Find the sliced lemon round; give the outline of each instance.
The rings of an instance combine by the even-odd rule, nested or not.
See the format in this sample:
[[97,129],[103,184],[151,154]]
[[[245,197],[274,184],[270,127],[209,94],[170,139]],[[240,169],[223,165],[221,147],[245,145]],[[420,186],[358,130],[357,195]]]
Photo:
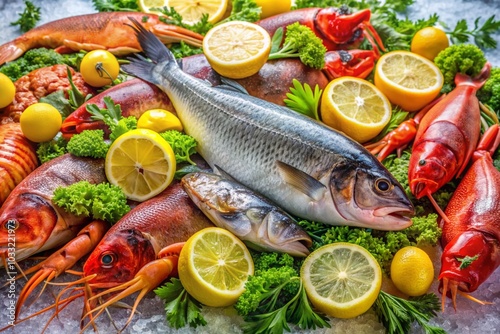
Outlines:
[[155,196],[168,187],[168,185],[172,182],[176,168],[176,164],[175,155],[169,143],[162,138],[157,132],[147,129],[136,129],[127,132],[116,139],[112,144],[106,156],[105,163],[105,171],[108,181],[112,184],[121,187],[127,198],[138,201],[144,201]]
[[393,51],[383,55],[378,61],[375,70],[374,83],[388,98],[393,104],[398,105],[403,109],[407,111],[416,111],[424,107],[437,97],[443,85],[443,75],[437,66],[431,61],[420,55],[406,51]]
[[242,21],[231,21],[216,26],[209,30],[203,40],[203,51],[212,68],[221,75],[230,78],[236,79],[248,77],[258,72],[266,62],[269,56],[271,45],[271,39],[269,33],[256,24]]
[[252,258],[248,249],[241,240],[227,230],[216,227],[209,227],[198,232],[188,239],[179,256],[178,269],[179,277],[187,292],[197,300],[203,304],[214,307],[222,307],[234,304],[244,291],[244,287],[249,275],[254,275],[254,266]]
[[167,6],[168,0],[138,0],[138,5],[141,11],[145,13],[153,13],[158,14],[158,11],[154,10],[155,9],[163,8],[163,7]]
[[380,266],[374,257],[364,248],[355,244],[340,242],[323,246],[311,253],[305,260],[301,269],[301,276],[307,294],[312,304],[320,311],[330,316],[341,318],[352,318],[362,314],[368,310],[376,300],[380,291],[382,283],[382,274]]
[[358,142],[363,143],[375,137],[385,126],[390,120],[392,112],[391,104],[385,95],[371,83],[363,79],[345,76],[333,80],[326,86],[322,95],[321,108],[321,118],[324,123],[344,133]]
[[182,16],[183,23],[192,25],[198,22],[202,19],[203,14],[208,14],[208,22],[215,23],[222,19],[226,11],[228,4],[228,0],[165,0],[166,5],[172,8]]

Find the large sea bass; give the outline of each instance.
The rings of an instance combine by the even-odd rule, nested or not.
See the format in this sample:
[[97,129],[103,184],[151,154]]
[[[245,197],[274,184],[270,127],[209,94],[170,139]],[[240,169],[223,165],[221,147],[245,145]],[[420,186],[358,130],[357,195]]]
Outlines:
[[383,166],[366,150],[359,144],[326,126],[284,107],[279,106],[231,89],[214,87],[182,71],[171,52],[153,35],[134,21],[135,29],[144,52],[151,62],[143,59],[132,59],[130,64],[121,66],[125,71],[158,86],[168,94],[186,131],[198,141],[198,152],[213,167],[218,166],[244,185],[264,195],[291,213],[302,218],[334,225],[349,225],[385,230],[400,230],[412,224],[409,216],[413,214],[414,208],[400,185]]

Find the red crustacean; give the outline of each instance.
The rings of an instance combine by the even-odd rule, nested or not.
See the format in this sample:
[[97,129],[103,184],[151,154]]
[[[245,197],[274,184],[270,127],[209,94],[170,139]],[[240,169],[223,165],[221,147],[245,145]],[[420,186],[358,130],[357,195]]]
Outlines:
[[469,168],[455,191],[446,208],[445,213],[449,220],[448,222],[441,220],[442,233],[441,244],[444,249],[441,259],[441,270],[439,275],[440,287],[443,296],[442,305],[444,310],[447,294],[452,298],[453,305],[456,309],[456,298],[457,292],[470,299],[480,302],[467,294],[476,290],[500,265],[500,173],[493,164],[492,156],[500,143],[500,128],[497,124],[487,130],[472,157],[473,163]]
[[295,10],[264,19],[256,22],[272,35],[280,27],[286,28],[286,26],[296,22],[308,26],[323,42],[328,51],[357,48],[365,37],[371,44],[378,57],[380,50],[385,51],[383,44],[377,32],[370,23],[371,11],[366,9],[353,13],[344,5],[339,8],[332,7],[326,8],[307,8]]
[[479,103],[476,93],[482,86],[489,76],[491,65],[487,62],[480,74],[473,79],[466,75],[458,73],[455,78],[456,88],[437,103],[425,114],[420,122],[415,139],[413,143],[408,176],[411,191],[418,200],[426,195],[433,202],[432,194],[455,177],[462,175],[479,141],[481,125]]
[[70,154],[65,154],[38,167],[18,184],[10,194],[0,208],[0,257],[2,261],[0,266],[4,265],[10,251],[9,244],[11,236],[8,231],[15,230],[16,237],[15,258],[16,262],[23,260],[36,253],[60,246],[74,237],[83,226],[89,222],[89,218],[68,213],[52,203],[53,194],[55,189],[60,186],[66,186],[82,180],[95,184],[105,182],[104,159],[98,159],[77,157]]
[[376,52],[372,50],[340,50],[336,51],[328,51],[325,55],[325,66],[324,70],[329,79],[333,79],[345,76],[352,76],[364,79],[372,72],[377,56]]
[[49,257],[36,265],[29,268],[15,278],[15,279],[35,273],[24,286],[20,293],[16,304],[15,315],[16,319],[19,319],[20,311],[27,298],[35,289],[40,283],[45,282],[44,286],[38,294],[39,297],[49,282],[71,268],[85,255],[91,252],[100,241],[109,228],[109,224],[101,220],[95,220],[80,230],[75,238],[69,241],[65,246],[51,254]]
[[[192,235],[202,229],[213,225],[210,221],[196,206],[182,188],[179,182],[175,182],[164,191],[151,199],[137,205],[110,228],[95,247],[84,264],[82,278],[68,284],[59,294],[54,304],[29,316],[30,318],[54,308],[56,314],[71,302],[80,297],[85,296],[82,318],[82,332],[89,326],[94,325],[94,320],[110,305],[136,292],[140,291],[125,327],[130,322],[137,306],[143,296],[169,277],[177,275],[177,259],[184,242]],[[73,255],[84,256],[83,252],[98,238],[85,232],[81,238],[83,247],[78,251],[79,243],[71,242],[61,250],[64,251],[70,249]],[[49,272],[65,268],[71,259],[62,258],[58,251],[51,264],[44,263]],[[34,283],[18,302],[16,309],[18,312],[36,285]],[[70,297],[63,298],[68,291]],[[98,305],[99,301],[104,299],[103,303]],[[90,321],[84,324],[86,317]],[[82,288],[79,284],[86,284]]]
[[0,207],[14,188],[38,166],[38,160],[36,153],[35,146],[29,140],[25,138],[21,130],[20,123],[10,123],[0,124]]
[[[93,295],[86,299],[84,319],[87,315],[91,319],[87,326],[93,323],[92,319],[102,313],[106,307],[135,292],[141,291],[134,305],[134,309],[127,321],[127,325],[132,318],[135,308],[143,296],[168,277],[177,274],[177,258],[184,242],[192,235],[202,229],[213,225],[210,221],[195,205],[182,188],[178,181],[154,198],[140,204],[119,220],[108,232],[90,255],[83,267],[84,276],[90,278],[88,282]],[[95,307],[99,298],[123,290],[116,296],[110,298],[103,304]]]
[[446,95],[441,97],[423,109],[412,119],[407,120],[377,143],[372,143],[364,146],[374,154],[378,154],[378,159],[382,160],[394,150],[399,152],[410,144],[414,138],[410,159],[408,178],[411,192],[418,199],[427,196],[439,214],[446,219],[442,211],[431,195],[455,177],[459,177],[465,170],[479,140],[481,127],[479,103],[476,94],[490,75],[491,63],[486,63],[481,72],[474,78],[458,73],[455,78],[456,88]]
[[30,49],[40,47],[54,48],[61,53],[76,52],[83,50],[105,49],[116,55],[120,56],[141,51],[140,45],[128,24],[130,23],[129,17],[133,17],[162,40],[165,44],[182,41],[195,46],[200,46],[203,36],[178,26],[166,24],[160,21],[158,15],[138,12],[101,12],[97,13],[74,16],[52,21],[32,29],[19,37],[10,42],[0,45],[0,65],[16,59]]

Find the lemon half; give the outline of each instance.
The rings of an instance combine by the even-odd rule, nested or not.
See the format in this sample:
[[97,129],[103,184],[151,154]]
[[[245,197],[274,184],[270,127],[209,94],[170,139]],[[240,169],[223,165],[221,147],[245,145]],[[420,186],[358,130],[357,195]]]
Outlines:
[[269,56],[271,47],[271,38],[268,32],[256,24],[242,21],[231,21],[216,26],[208,31],[203,40],[203,51],[212,68],[221,75],[230,78],[236,79],[248,77],[258,72],[266,62]]
[[392,108],[390,102],[383,93],[372,84],[366,80],[347,76],[332,80],[325,88],[322,95],[321,108],[321,118],[324,123],[344,133],[358,142],[363,143],[375,137],[385,126],[390,120],[392,113]]
[[155,196],[168,187],[168,185],[172,182],[176,168],[176,164],[175,155],[169,143],[162,138],[157,132],[147,129],[136,129],[127,132],[116,139],[112,144],[106,156],[105,165],[105,171],[108,181],[112,184],[121,187],[127,198],[138,201],[144,201]]
[[208,14],[208,23],[215,23],[222,19],[226,11],[228,4],[228,0],[165,0],[165,5],[172,8],[182,16],[183,23],[188,24],[195,24],[202,19],[203,14]]
[[380,266],[374,257],[364,248],[355,244],[340,242],[323,246],[311,253],[305,260],[301,269],[301,276],[307,294],[312,304],[320,311],[330,316],[341,318],[352,318],[362,314],[368,310],[376,300],[380,292],[382,281],[382,274]]
[[244,287],[249,275],[254,275],[254,265],[249,251],[242,241],[230,232],[224,229],[216,227],[209,227],[198,232],[188,239],[179,256],[178,269],[179,277],[187,292],[197,300],[203,304],[214,307],[222,307],[234,304],[244,291]]
[[411,52],[405,51],[393,51],[383,55],[376,64],[374,80],[375,85],[385,94],[392,103],[398,105],[403,109],[407,111],[416,111],[424,107],[437,97],[443,85],[443,76],[438,67],[431,61],[421,56]]

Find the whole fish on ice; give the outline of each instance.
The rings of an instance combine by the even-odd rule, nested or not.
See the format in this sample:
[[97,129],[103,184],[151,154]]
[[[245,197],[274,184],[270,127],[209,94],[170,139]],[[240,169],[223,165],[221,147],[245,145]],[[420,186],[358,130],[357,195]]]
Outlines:
[[414,213],[414,208],[401,186],[379,161],[358,143],[322,124],[284,107],[258,99],[232,89],[214,87],[183,72],[170,51],[152,34],[131,19],[144,52],[151,62],[143,59],[131,59],[131,63],[121,66],[126,72],[156,85],[166,92],[173,104],[186,132],[198,141],[198,152],[213,167],[217,165],[241,183],[275,202],[288,212],[302,218],[333,225],[347,225],[373,228],[383,230],[399,230],[411,225],[410,215]]
[[308,249],[312,244],[311,238],[288,214],[265,198],[237,182],[213,173],[200,172],[186,174],[181,181],[183,188],[196,205],[205,213],[216,226],[229,230],[252,248],[258,250],[284,252],[294,256],[305,257],[310,253]]

